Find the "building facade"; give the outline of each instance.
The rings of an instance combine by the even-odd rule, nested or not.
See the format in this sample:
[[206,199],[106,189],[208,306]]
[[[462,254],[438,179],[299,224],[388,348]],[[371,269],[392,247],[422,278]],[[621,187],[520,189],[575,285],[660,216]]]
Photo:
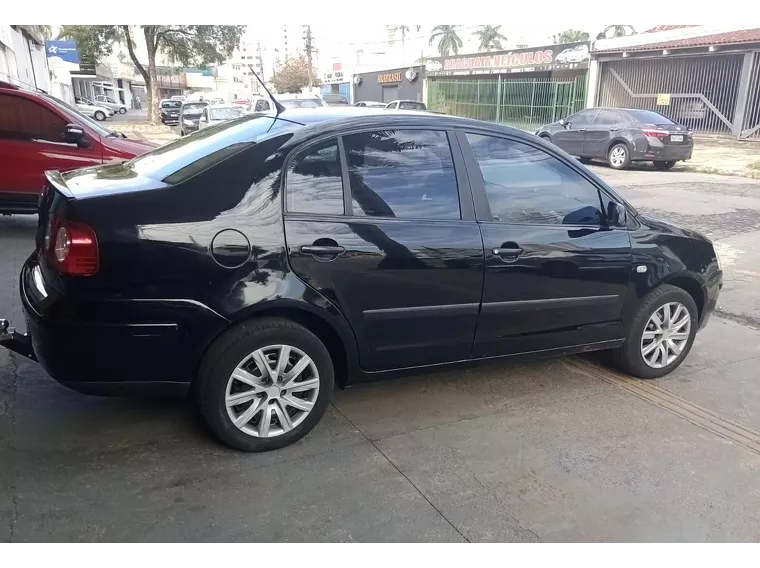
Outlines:
[[690,127],[695,133],[732,137],[738,139],[760,138],[760,27],[690,26],[627,37],[597,41],[592,52],[592,77],[589,94],[589,106],[608,106],[642,108],[656,111],[675,121]]
[[500,123],[527,130],[533,130],[542,125],[561,119],[585,107],[589,60],[589,42],[550,45],[516,50],[432,58],[427,60],[425,66],[427,77],[427,104],[429,109],[438,112]]
[[44,44],[44,39],[35,26],[7,25],[0,25],[0,80],[8,82],[29,89],[39,89],[50,93],[50,78]]
[[353,102],[370,101],[387,103],[396,100],[410,100],[423,102],[423,98],[425,75],[424,67],[420,66],[407,67],[362,73],[353,76],[353,87],[354,93]]

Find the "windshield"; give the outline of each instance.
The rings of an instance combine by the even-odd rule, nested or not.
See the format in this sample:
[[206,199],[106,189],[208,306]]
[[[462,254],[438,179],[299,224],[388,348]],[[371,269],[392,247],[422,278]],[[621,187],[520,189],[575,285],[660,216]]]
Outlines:
[[278,101],[283,107],[287,109],[300,108],[320,108],[325,106],[324,102],[320,99],[313,98],[315,99],[289,99]]
[[43,94],[42,96],[58,108],[75,115],[80,121],[84,123],[93,130],[100,136],[106,137],[114,135],[114,132],[106,129],[99,125],[97,122],[81,113],[81,112],[63,101],[49,95]]
[[277,129],[296,126],[292,123],[263,116],[244,115],[238,119],[213,125],[189,136],[184,137],[126,162],[126,166],[139,174],[170,183],[174,181],[170,176],[211,155],[226,156],[258,142],[262,137]]
[[645,124],[675,124],[674,122],[662,115],[653,111],[641,110],[629,110],[628,113],[636,120]]
[[177,100],[170,100],[166,101],[163,101],[161,105],[162,108],[166,108],[177,109],[181,107],[182,106],[182,102]]
[[402,101],[399,105],[399,109],[412,110],[426,110],[425,104],[414,102]]
[[242,108],[227,107],[225,108],[217,108],[209,109],[209,120],[230,120],[241,116],[244,114]]
[[182,112],[183,116],[196,116],[202,114],[203,111],[208,105],[204,103],[186,104],[182,108]]

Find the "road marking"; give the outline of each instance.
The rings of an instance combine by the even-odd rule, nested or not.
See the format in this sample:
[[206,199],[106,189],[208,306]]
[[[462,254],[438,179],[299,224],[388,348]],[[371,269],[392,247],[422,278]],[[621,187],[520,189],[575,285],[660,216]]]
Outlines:
[[564,358],[564,364],[571,370],[619,387],[628,392],[683,419],[692,424],[714,434],[719,437],[742,446],[760,455],[760,432],[734,422],[724,419],[713,412],[692,403],[648,381],[636,379],[605,369],[599,368],[578,357]]

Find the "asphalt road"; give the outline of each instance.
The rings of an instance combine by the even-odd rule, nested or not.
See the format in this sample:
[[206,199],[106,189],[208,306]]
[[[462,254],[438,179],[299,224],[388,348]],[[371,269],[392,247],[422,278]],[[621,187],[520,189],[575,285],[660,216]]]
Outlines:
[[[35,364],[0,350],[0,541],[757,541],[760,537],[760,384],[757,369],[760,339],[760,182],[675,172],[618,172],[595,168],[641,211],[708,233],[717,239],[727,277],[718,315],[700,335],[687,362],[670,377],[652,382],[635,381],[612,372],[595,359],[569,358],[521,365],[500,363],[474,369],[408,377],[338,392],[324,420],[308,437],[290,448],[263,455],[245,455],[223,448],[211,438],[189,405],[182,401],[101,399],[79,395],[56,384]],[[0,314],[20,318],[15,282],[20,264],[32,248],[34,218],[0,218]]]

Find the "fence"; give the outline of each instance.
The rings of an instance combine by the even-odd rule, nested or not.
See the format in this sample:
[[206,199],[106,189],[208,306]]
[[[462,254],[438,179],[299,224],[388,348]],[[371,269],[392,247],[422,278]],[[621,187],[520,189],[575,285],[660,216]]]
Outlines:
[[743,138],[751,138],[760,139],[760,52],[754,52],[753,57],[752,64],[750,73],[749,86],[747,97],[741,136]]
[[501,77],[489,79],[444,79],[430,78],[428,85],[428,106],[430,110],[463,117],[495,122],[526,130],[532,131],[543,125],[556,121],[585,108],[586,100],[587,77],[584,73],[575,77],[561,78],[505,78]]

